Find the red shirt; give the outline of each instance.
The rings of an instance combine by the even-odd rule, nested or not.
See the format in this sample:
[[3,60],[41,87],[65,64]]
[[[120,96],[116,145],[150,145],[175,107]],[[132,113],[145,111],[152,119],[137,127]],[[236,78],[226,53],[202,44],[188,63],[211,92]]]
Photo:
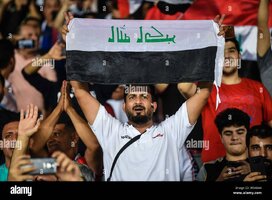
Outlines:
[[219,94],[221,102],[216,111],[216,94],[217,94],[215,86],[214,86],[210,96],[207,103],[202,112],[203,139],[209,141],[209,148],[202,149],[202,161],[205,162],[218,159],[220,157],[225,156],[225,149],[220,139],[220,135],[214,122],[216,115],[227,108],[237,108],[247,113],[250,117],[250,126],[259,125],[261,124],[263,120],[268,122],[272,120],[272,100],[268,92],[264,86],[260,83],[246,78],[242,78],[242,81],[238,84],[231,85],[227,85],[222,83],[219,89]]

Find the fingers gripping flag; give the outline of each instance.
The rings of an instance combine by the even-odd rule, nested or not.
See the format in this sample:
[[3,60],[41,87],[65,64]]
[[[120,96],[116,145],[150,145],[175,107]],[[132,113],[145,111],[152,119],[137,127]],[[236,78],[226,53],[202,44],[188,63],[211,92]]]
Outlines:
[[224,47],[224,38],[217,36],[218,30],[217,24],[210,20],[195,21],[191,20],[185,21],[179,20],[175,21],[159,20],[112,20],[90,19],[80,19],[74,18],[69,25],[69,32],[66,37],[67,45],[67,59],[66,66],[68,79],[89,82],[107,84],[142,83],[171,83],[201,81],[212,81],[215,79],[219,86],[222,74]]

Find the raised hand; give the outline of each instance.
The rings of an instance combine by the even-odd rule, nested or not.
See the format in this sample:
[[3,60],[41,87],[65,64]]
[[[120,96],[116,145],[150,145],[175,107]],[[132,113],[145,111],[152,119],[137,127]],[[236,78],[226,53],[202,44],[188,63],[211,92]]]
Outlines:
[[64,14],[66,22],[62,27],[62,32],[61,30],[62,34],[62,37],[65,42],[66,40],[66,36],[69,31],[68,28],[68,26],[71,20],[74,18],[71,12],[65,12]]
[[18,130],[18,135],[20,136],[24,136],[31,137],[38,129],[40,125],[40,119],[38,119],[38,107],[33,105],[34,104],[31,104],[27,106],[26,112],[25,114],[23,108],[20,113],[20,120]]
[[62,49],[65,48],[65,45],[61,43],[56,42],[51,48],[48,53],[48,55],[51,59],[60,60],[65,59],[66,57],[62,55]]
[[70,88],[71,88],[69,83],[67,81],[63,81],[62,87],[61,90],[63,95],[64,95],[63,109],[66,113],[71,107],[72,109],[70,94]]
[[225,37],[225,31],[227,31],[223,28],[222,24],[225,17],[225,14],[221,15],[223,16],[218,15],[214,18],[214,22],[218,24],[219,28],[219,31],[218,36],[222,36]]

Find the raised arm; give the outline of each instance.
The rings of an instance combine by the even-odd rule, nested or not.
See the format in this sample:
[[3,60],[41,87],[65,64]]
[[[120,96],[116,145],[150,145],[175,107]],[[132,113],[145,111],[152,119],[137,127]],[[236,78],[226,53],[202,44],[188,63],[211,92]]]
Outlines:
[[33,144],[31,149],[33,154],[37,156],[41,156],[42,153],[44,153],[44,150],[43,150],[45,146],[47,141],[51,135],[58,120],[60,116],[63,111],[63,95],[61,95],[58,105],[56,107],[48,117],[42,122],[38,131],[33,137]]
[[182,94],[185,99],[188,99],[193,96],[196,92],[197,87],[195,83],[179,83],[178,85],[178,89],[181,94]]
[[258,12],[258,31],[257,48],[257,52],[260,57],[263,57],[267,51],[271,46],[270,40],[270,36],[268,24],[269,14],[269,0],[260,0],[260,2]]
[[80,116],[72,106],[71,103],[69,93],[69,86],[67,86],[67,82],[64,81],[62,87],[62,94],[64,94],[64,110],[69,116],[74,126],[77,133],[85,145],[86,145],[87,149],[85,153],[85,158],[89,167],[94,172],[97,174],[101,173],[102,167],[102,150],[98,141],[96,137],[86,121],[82,118]]
[[[41,57],[37,58],[34,59],[38,61],[38,62],[42,62],[49,59],[54,60],[60,60],[65,59],[65,56],[62,56],[62,48],[64,48],[64,44],[55,43],[51,49],[50,49],[48,53],[47,53]],[[42,64],[37,66],[31,61],[30,63],[26,65],[23,69],[26,74],[30,75],[39,71],[43,66]]]
[[208,100],[212,87],[213,84],[208,82],[200,82],[196,90],[195,94],[186,101],[187,110],[188,112],[188,116],[190,124],[194,124],[197,120],[201,113],[201,112]]
[[99,109],[100,103],[91,95],[89,91],[88,84],[86,83],[81,83],[77,81],[70,81],[72,87],[74,91],[74,93],[81,108],[85,116],[90,124],[92,125],[94,122]]
[[[100,104],[90,93],[89,91],[88,84],[86,83],[80,83],[79,81],[73,80],[69,82],[70,83],[73,89],[74,93],[81,108],[85,116],[90,124],[93,124],[94,121],[98,112],[98,111]],[[69,32],[68,27],[69,22],[73,19],[73,15],[69,12],[68,12],[64,14],[66,22],[66,23],[62,28],[62,37],[65,42],[66,40],[66,36],[68,32]]]
[[15,145],[22,148],[18,149],[20,148],[15,148],[13,152],[11,161],[9,174],[8,179],[10,181],[17,181],[32,180],[33,177],[29,175],[25,175],[25,174],[34,170],[34,167],[32,166],[25,168],[21,168],[22,165],[31,164],[29,158],[30,160],[30,156],[26,156],[27,151],[29,146],[30,137],[37,132],[38,129],[40,125],[40,119],[38,119],[38,107],[31,104],[27,106],[26,113],[24,113],[24,110],[21,110],[20,119],[18,130],[17,144],[18,143],[20,143],[20,145]]
[[40,119],[38,119],[38,107],[33,105],[34,104],[31,104],[27,106],[26,113],[24,113],[24,110],[21,110],[20,116],[20,120],[18,130],[18,135],[16,143],[17,142],[22,144],[18,145],[18,146],[22,147],[20,149],[16,148],[14,149],[12,157],[12,161],[17,157],[26,154],[29,146],[29,141],[31,136],[35,133],[36,133],[40,125]]

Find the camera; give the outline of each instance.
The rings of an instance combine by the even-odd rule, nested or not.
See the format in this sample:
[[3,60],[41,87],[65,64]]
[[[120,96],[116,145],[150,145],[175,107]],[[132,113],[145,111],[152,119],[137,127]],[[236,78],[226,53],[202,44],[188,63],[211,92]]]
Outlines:
[[[36,169],[33,171],[28,174],[34,175],[38,175],[55,174],[57,171],[57,166],[56,159],[52,158],[36,158],[34,159],[30,159],[31,162]],[[22,167],[25,167],[30,165],[26,165]]]
[[15,48],[20,49],[30,49],[35,47],[35,41],[30,39],[21,39],[23,40],[18,40],[16,43]]

